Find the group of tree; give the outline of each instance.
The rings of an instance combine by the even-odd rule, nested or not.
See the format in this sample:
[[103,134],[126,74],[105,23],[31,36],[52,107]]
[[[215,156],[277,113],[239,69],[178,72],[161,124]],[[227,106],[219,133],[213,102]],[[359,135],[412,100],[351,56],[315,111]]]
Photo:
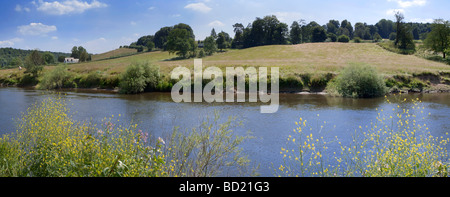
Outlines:
[[[26,50],[10,48],[0,48],[0,67],[3,68],[16,68],[23,65],[26,57],[34,51],[35,50]],[[64,57],[71,55],[67,53],[55,52],[44,51],[46,52],[40,52],[44,57],[44,64],[54,64],[59,59],[57,58]]]
[[91,61],[92,57],[91,56],[87,51],[86,49],[81,46],[74,46],[71,51],[71,57],[78,59],[79,59],[80,63],[81,62]]
[[138,41],[131,44],[130,48],[136,47],[142,52],[146,47],[149,52],[154,48],[177,54],[181,57],[186,58],[195,56],[200,50],[200,56],[209,55],[228,48],[239,49],[267,45],[299,44],[303,43],[320,42],[348,42],[352,40],[359,42],[362,40],[370,40],[377,42],[383,39],[389,39],[393,41],[396,47],[407,50],[414,49],[415,45],[413,41],[420,39],[425,40],[429,34],[432,37],[427,40],[428,46],[442,52],[447,50],[448,41],[441,42],[440,47],[436,44],[430,44],[437,34],[431,33],[433,29],[439,29],[435,24],[425,23],[405,23],[403,14],[397,13],[394,21],[387,19],[382,19],[375,24],[371,25],[360,22],[353,24],[347,20],[340,21],[336,20],[330,20],[325,25],[321,25],[314,21],[308,23],[304,20],[295,21],[289,26],[285,23],[279,21],[275,15],[271,15],[263,17],[258,17],[251,23],[245,26],[241,23],[233,24],[234,38],[230,37],[229,33],[222,31],[217,34],[214,28],[209,36],[202,41],[198,41],[203,47],[197,51],[198,44],[195,41],[195,36],[192,29],[189,25],[181,23],[173,26],[165,27],[160,28],[155,34],[141,37]]

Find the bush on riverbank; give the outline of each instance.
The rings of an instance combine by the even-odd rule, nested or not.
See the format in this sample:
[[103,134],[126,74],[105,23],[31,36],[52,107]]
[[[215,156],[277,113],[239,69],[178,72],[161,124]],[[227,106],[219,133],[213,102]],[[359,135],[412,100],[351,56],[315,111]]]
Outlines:
[[151,90],[156,88],[160,79],[159,67],[152,65],[148,63],[134,63],[127,68],[125,72],[121,74],[120,79],[120,92],[127,94],[134,94],[143,92],[146,90]]
[[376,97],[383,96],[387,91],[384,79],[380,76],[374,68],[366,65],[352,64],[345,68],[344,68],[337,78],[333,81],[329,88],[331,89],[335,88],[335,90],[341,95],[345,97],[364,98]]
[[52,70],[44,74],[41,79],[38,85],[38,89],[48,89],[46,90],[52,89],[69,88],[76,87],[76,86],[71,79],[72,77],[71,73],[67,71],[66,67],[62,66],[57,66]]

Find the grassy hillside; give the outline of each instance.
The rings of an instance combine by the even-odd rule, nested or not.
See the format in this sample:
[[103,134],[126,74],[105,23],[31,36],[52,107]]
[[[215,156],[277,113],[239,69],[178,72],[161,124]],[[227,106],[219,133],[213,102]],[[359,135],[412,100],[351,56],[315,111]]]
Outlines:
[[[279,66],[281,73],[327,73],[332,72],[337,73],[344,67],[351,63],[363,63],[371,65],[375,67],[381,72],[388,75],[401,74],[408,74],[428,72],[450,71],[450,66],[445,64],[427,60],[411,55],[401,55],[387,51],[373,43],[309,43],[297,45],[276,45],[257,47],[240,50],[230,50],[230,51],[203,58],[204,67],[209,66],[227,67],[228,66]],[[175,66],[182,66],[193,67],[193,59],[179,60],[171,60],[175,55],[169,55],[168,52],[150,52],[121,58],[70,65],[71,69],[76,72],[89,72],[93,70],[99,70],[111,73],[121,73],[132,61],[149,61],[160,66],[163,73],[169,73]]]
[[106,59],[115,58],[132,55],[137,53],[137,51],[136,49],[126,48],[118,48],[120,49],[113,50],[105,53],[93,55],[92,57],[92,61],[104,60]]
[[[420,74],[427,73],[436,74],[435,78],[431,80],[450,84],[450,66],[443,63],[428,60],[412,55],[402,55],[388,51],[373,43],[306,43],[308,44],[290,45],[278,45],[264,46],[238,50],[231,50],[203,58],[204,68],[208,66],[215,66],[223,68],[230,66],[269,66],[275,66],[280,67],[280,78],[287,78],[292,76],[297,80],[302,80],[306,84],[302,78],[304,74],[315,76],[323,77],[327,74],[337,75],[345,67],[351,64],[366,64],[375,67],[381,74],[387,78],[394,78],[398,76],[422,76],[424,83],[427,83],[427,77]],[[179,60],[176,55],[166,52],[158,51],[146,53],[138,53],[134,55],[125,55],[134,52],[127,49],[119,49],[110,52],[98,55],[95,59],[101,59],[115,56],[116,54],[125,56],[118,58],[113,58],[76,64],[71,64],[67,65],[69,72],[79,75],[85,75],[95,72],[100,74],[104,77],[117,77],[120,73],[124,72],[127,66],[134,62],[142,62],[146,61],[160,66],[160,73],[167,78],[172,70],[178,66],[186,66],[193,70],[193,59],[189,59]],[[4,70],[0,70],[0,79],[7,81],[12,78],[23,76],[22,71],[15,69],[8,69]],[[44,68],[44,73],[56,67],[49,66]]]

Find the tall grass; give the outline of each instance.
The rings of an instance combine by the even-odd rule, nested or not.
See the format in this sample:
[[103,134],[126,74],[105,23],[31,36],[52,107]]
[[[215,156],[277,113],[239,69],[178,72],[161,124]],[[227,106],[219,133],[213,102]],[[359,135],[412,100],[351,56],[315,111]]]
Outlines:
[[221,124],[217,116],[212,120],[207,121],[197,128],[185,133],[175,129],[170,139],[153,138],[150,134],[138,128],[137,124],[124,124],[120,122],[121,115],[104,118],[99,125],[75,121],[72,117],[65,101],[58,94],[35,104],[26,111],[17,123],[17,132],[1,136],[0,141],[0,177],[149,177],[172,176],[213,176],[226,174],[226,169],[239,169],[242,174],[247,167],[249,161],[239,147],[245,138],[235,135],[233,130],[235,119],[231,119]]
[[[391,110],[376,109],[378,116],[365,127],[360,126],[356,128],[351,142],[347,144],[341,143],[340,139],[324,135],[325,130],[323,125],[318,128],[310,126],[309,122],[301,118],[295,123],[296,127],[287,140],[286,146],[281,148],[280,154],[283,158],[283,162],[275,171],[276,176],[287,176],[354,177],[429,177],[433,176],[448,177],[449,164],[446,146],[449,142],[449,138],[439,137],[433,137],[428,130],[428,126],[421,121],[427,116],[423,114],[423,107],[420,101],[412,99],[409,104],[406,99],[402,101],[407,107],[396,106]],[[337,146],[339,150],[332,153],[328,148],[332,146]],[[315,137],[311,131],[319,131]]]

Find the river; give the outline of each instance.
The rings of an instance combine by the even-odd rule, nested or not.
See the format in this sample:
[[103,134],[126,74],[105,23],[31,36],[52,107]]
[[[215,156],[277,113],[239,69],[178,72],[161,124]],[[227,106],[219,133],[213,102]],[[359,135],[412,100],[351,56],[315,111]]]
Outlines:
[[[269,114],[260,114],[260,103],[176,103],[171,100],[170,93],[148,93],[136,95],[124,95],[106,92],[80,90],[76,91],[64,91],[63,97],[67,100],[74,119],[82,121],[100,122],[103,118],[121,114],[120,122],[124,123],[133,121],[139,124],[141,128],[155,137],[167,137],[176,126],[184,130],[199,126],[208,117],[213,117],[215,112],[219,113],[223,122],[230,116],[234,116],[243,122],[243,126],[236,128],[237,135],[245,135],[249,130],[254,138],[248,140],[241,146],[254,165],[260,164],[258,172],[263,176],[273,176],[273,166],[278,167],[283,159],[280,153],[281,147],[285,146],[288,137],[296,127],[295,122],[302,118],[316,127],[323,125],[329,136],[336,136],[344,143],[350,139],[360,125],[364,127],[374,121],[380,109],[388,110],[396,107],[411,104],[401,102],[405,97],[407,100],[419,98],[423,103],[423,114],[430,114],[425,121],[429,130],[433,136],[443,136],[450,131],[450,93],[428,94],[408,94],[386,97],[393,103],[387,103],[386,98],[360,99],[343,98],[317,94],[280,94],[280,106],[277,113]],[[0,134],[15,132],[15,121],[33,104],[49,96],[51,92],[29,89],[28,88],[0,88]]]

